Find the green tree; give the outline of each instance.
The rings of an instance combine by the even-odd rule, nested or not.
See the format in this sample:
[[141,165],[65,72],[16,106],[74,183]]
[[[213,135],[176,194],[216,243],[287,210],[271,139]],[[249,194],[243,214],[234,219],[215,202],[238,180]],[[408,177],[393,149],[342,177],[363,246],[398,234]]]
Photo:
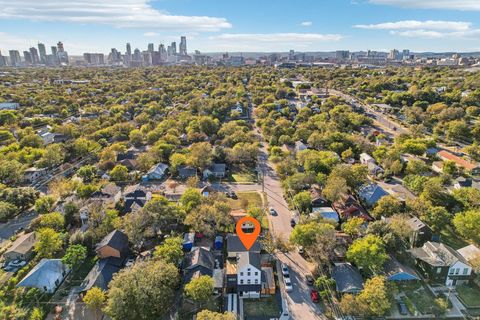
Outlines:
[[14,205],[7,202],[1,201],[0,202],[0,222],[5,222],[17,215],[19,211],[18,212],[18,208]]
[[183,239],[179,237],[170,237],[165,239],[164,243],[156,247],[153,254],[155,258],[159,258],[168,263],[172,263],[173,264],[178,265],[181,260],[183,256],[183,252],[182,247]]
[[34,246],[34,249],[37,254],[37,258],[52,258],[55,253],[59,252],[62,248],[63,242],[61,238],[61,234],[50,228],[44,228],[37,231],[37,241]]
[[176,172],[179,167],[186,164],[187,162],[187,156],[183,154],[179,153],[174,153],[170,156],[170,160],[169,158],[171,168],[170,168],[172,172]]
[[114,319],[131,320],[145,320],[162,319],[173,309],[175,293],[179,282],[179,276],[177,268],[173,265],[160,260],[156,261],[150,261],[137,263],[131,268],[123,270],[116,274],[109,285],[107,305],[105,311],[108,315]]
[[456,163],[453,161],[444,161],[443,163],[442,172],[449,175],[453,175],[456,174],[457,170]]
[[97,287],[92,287],[92,288],[88,290],[83,298],[83,301],[88,309],[92,310],[95,314],[95,319],[99,319],[101,314],[101,310],[102,308],[105,304],[106,300],[106,296],[105,292],[101,289]]
[[29,320],[43,320],[45,315],[43,310],[41,308],[37,307],[35,307],[32,311],[30,315]]
[[208,275],[204,275],[197,278],[192,279],[190,282],[185,285],[185,294],[191,299],[199,304],[203,304],[209,301],[212,297],[214,290],[214,282],[212,278]]
[[56,166],[57,166],[63,163],[65,158],[65,152],[63,148],[60,144],[51,144],[46,147],[41,159],[40,160],[40,166],[46,168],[50,168]]
[[464,187],[462,188],[453,190],[453,196],[457,202],[461,204],[463,208],[467,210],[480,208],[480,190],[476,188],[472,187]]
[[389,195],[381,198],[376,204],[374,208],[371,213],[377,219],[383,216],[384,217],[390,217],[396,214],[398,214],[402,212],[403,208],[403,206],[401,202],[395,196]]
[[45,196],[41,197],[35,201],[35,210],[40,214],[45,214],[51,212],[56,201],[54,197],[50,196]]
[[186,212],[189,212],[201,204],[202,196],[200,192],[197,189],[193,188],[188,188],[182,195],[180,198],[180,203],[184,208]]
[[327,200],[329,200],[333,202],[340,200],[341,196],[347,193],[348,191],[347,181],[344,178],[332,176],[327,179],[325,186],[323,190],[323,194]]
[[85,246],[78,244],[73,244],[75,245],[70,245],[67,249],[65,254],[62,259],[62,263],[63,262],[67,265],[73,270],[75,270],[83,263],[87,256],[87,249]]
[[318,235],[326,232],[330,232],[335,229],[331,224],[314,222],[310,222],[306,224],[300,224],[295,227],[292,232],[290,236],[290,242],[298,246],[302,246],[306,248],[313,246],[317,243],[316,239]]
[[65,225],[65,219],[63,215],[61,213],[57,212],[51,212],[53,213],[49,213],[41,215],[31,222],[31,226],[34,230],[38,230],[44,228],[50,228],[56,231],[60,231],[64,229]]
[[367,280],[362,291],[356,299],[360,309],[367,311],[366,315],[375,316],[381,316],[386,314],[390,310],[391,306],[391,291],[388,287],[385,278],[381,276],[377,276]]
[[355,238],[361,235],[362,227],[365,223],[364,219],[359,217],[353,217],[341,225],[342,230],[347,234]]
[[384,243],[380,237],[370,234],[362,238],[355,240],[349,248],[346,255],[348,260],[354,262],[358,267],[374,272],[380,270],[383,266],[384,262],[389,258],[386,252]]
[[19,161],[15,160],[0,159],[0,182],[9,185],[16,185],[20,183],[22,179],[23,174],[23,170],[22,165]]
[[311,202],[312,200],[309,191],[304,191],[297,194],[293,197],[293,201],[295,205],[295,207],[301,212],[299,213],[304,213],[306,214],[311,212],[312,206]]
[[196,318],[198,320],[236,320],[237,318],[235,314],[229,312],[221,313],[216,312],[208,310],[202,310],[201,312],[197,313]]
[[128,170],[126,166],[122,165],[116,165],[110,172],[109,174],[112,181],[127,181],[128,179]]
[[460,235],[466,239],[470,239],[478,244],[480,243],[480,210],[471,210],[456,214],[453,220],[453,224]]
[[77,174],[81,179],[82,177],[83,182],[89,183],[90,182],[96,177],[97,173],[97,168],[93,165],[84,165],[77,170]]
[[189,153],[187,159],[187,164],[197,168],[204,169],[210,165],[212,161],[212,148],[209,142],[200,142],[192,144],[189,148]]

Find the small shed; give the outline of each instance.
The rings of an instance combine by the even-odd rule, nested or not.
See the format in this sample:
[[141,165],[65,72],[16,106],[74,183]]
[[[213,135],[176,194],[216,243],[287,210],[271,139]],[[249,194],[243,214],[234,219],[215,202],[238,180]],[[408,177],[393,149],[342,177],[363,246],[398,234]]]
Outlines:
[[193,247],[195,237],[195,233],[185,233],[184,236],[183,245],[183,249],[190,252]]
[[214,246],[215,250],[222,250],[223,246],[223,237],[219,235],[220,236],[216,236],[214,243]]

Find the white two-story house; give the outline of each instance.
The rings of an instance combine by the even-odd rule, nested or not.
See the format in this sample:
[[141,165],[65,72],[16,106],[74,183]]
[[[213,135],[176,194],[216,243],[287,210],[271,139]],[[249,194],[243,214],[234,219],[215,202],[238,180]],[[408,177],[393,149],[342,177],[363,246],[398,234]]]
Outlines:
[[237,292],[241,298],[260,298],[261,291],[262,287],[262,273],[260,261],[260,254],[253,252],[242,252],[237,254]]

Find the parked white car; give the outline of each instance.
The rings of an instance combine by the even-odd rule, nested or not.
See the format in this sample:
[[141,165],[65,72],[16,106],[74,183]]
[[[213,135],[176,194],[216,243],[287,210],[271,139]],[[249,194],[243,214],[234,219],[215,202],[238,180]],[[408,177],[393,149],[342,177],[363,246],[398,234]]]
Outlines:
[[290,292],[293,291],[293,286],[289,277],[287,277],[282,278],[284,279],[285,290],[286,292]]

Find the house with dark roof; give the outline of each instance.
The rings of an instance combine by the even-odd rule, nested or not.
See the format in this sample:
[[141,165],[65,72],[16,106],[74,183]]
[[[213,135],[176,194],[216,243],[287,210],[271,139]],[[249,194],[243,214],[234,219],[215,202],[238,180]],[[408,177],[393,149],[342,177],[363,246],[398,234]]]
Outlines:
[[178,176],[182,179],[187,179],[191,177],[193,177],[197,175],[197,169],[193,167],[189,166],[181,166],[177,169],[178,173]]
[[214,163],[204,170],[203,171],[203,179],[207,179],[211,177],[218,178],[224,178],[226,174],[226,164],[222,163]]
[[433,281],[444,284],[448,286],[456,286],[456,285],[468,283],[472,276],[472,267],[468,261],[457,251],[450,247],[442,243],[428,241],[421,247],[408,250],[415,259],[417,268],[427,277]]
[[148,201],[152,198],[151,192],[145,189],[138,185],[134,185],[127,187],[124,191],[124,204],[126,213],[133,212],[143,207],[146,203]]
[[184,280],[186,284],[191,280],[200,276],[206,275],[213,276],[213,272],[215,267],[215,259],[214,255],[208,248],[200,247],[194,247],[192,251],[187,254],[184,260],[183,266],[184,274]]
[[349,263],[339,263],[334,266],[332,271],[331,276],[335,281],[336,285],[336,291],[341,294],[357,294],[363,290],[363,279],[357,268],[356,268]]
[[420,280],[420,278],[416,271],[412,268],[406,265],[400,263],[394,256],[390,255],[389,259],[384,263],[383,269],[385,276],[388,281],[395,281],[399,282],[400,281],[404,282],[405,281],[413,281]]
[[97,254],[101,259],[113,257],[113,258],[117,258],[120,260],[125,260],[130,253],[128,239],[127,235],[122,232],[118,230],[114,230],[104,237],[101,242],[97,244],[95,250]]
[[380,199],[389,194],[378,185],[374,183],[369,183],[361,186],[357,191],[358,194],[361,200],[368,206],[373,207]]
[[42,259],[17,285],[17,287],[22,287],[37,288],[44,292],[49,293],[54,293],[66,277],[70,270],[60,259]]
[[112,279],[115,273],[121,270],[121,266],[118,265],[118,259],[106,258],[104,259],[100,259],[94,266],[87,275],[80,286],[81,292],[85,292],[89,290],[93,287],[97,287],[105,291],[108,290],[108,284]]
[[422,246],[425,242],[432,240],[433,232],[429,226],[427,225],[417,217],[413,217],[409,219],[408,218],[407,223],[411,227],[411,232],[409,237],[411,248]]
[[121,200],[121,188],[119,187],[114,183],[109,183],[105,185],[101,188],[101,189],[93,193],[90,198],[90,201],[98,201],[104,203],[104,202],[111,203],[115,203]]
[[257,239],[249,250],[247,250],[241,241],[239,237],[235,234],[230,234],[226,236],[227,246],[227,250],[228,258],[236,258],[239,253],[245,252],[249,252],[260,253],[261,249],[261,247],[260,243]]

